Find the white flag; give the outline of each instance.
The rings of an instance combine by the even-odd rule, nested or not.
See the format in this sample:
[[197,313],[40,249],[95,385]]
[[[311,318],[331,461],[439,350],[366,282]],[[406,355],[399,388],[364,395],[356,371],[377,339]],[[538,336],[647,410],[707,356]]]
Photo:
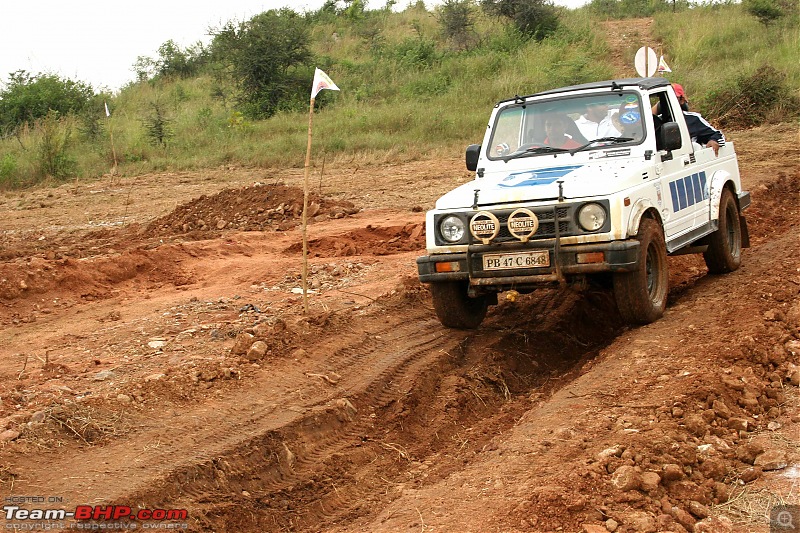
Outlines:
[[672,72],[668,65],[666,63],[663,56],[664,55],[660,56],[660,57],[657,69],[658,72]]
[[110,112],[106,102],[104,102],[106,116],[109,117],[110,117]]
[[313,82],[311,96],[313,100],[319,92],[324,89],[335,90],[340,90],[333,81],[332,81],[328,75],[318,68],[316,67]]

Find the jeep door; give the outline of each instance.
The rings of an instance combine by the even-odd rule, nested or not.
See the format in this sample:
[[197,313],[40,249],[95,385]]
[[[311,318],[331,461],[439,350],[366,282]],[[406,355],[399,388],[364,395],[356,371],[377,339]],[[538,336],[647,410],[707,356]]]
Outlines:
[[688,134],[688,129],[677,101],[673,102],[666,90],[651,93],[651,105],[658,104],[659,113],[656,117],[656,123],[677,122],[680,128],[682,143],[680,148],[667,152],[660,143],[660,132],[656,130],[657,147],[660,160],[660,178],[663,191],[666,197],[662,211],[664,222],[666,240],[669,241],[693,229],[696,213],[703,203],[696,200],[703,198],[703,193],[695,188],[692,176],[693,149]]

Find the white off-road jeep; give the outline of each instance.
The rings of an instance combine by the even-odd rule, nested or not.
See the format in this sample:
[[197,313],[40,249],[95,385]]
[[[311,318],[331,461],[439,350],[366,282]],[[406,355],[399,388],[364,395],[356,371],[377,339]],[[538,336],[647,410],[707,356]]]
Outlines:
[[[668,255],[702,253],[710,273],[725,273],[739,268],[742,248],[749,246],[746,222],[741,213],[750,203],[750,193],[742,191],[737,160],[732,142],[725,143],[718,152],[694,144],[672,85],[664,78],[642,78],[599,82],[563,88],[498,102],[492,113],[482,145],[470,145],[466,152],[466,168],[477,172],[474,180],[442,196],[426,217],[427,255],[417,259],[420,281],[429,283],[437,316],[446,327],[476,328],[485,317],[488,304],[496,304],[498,292],[514,290],[522,294],[550,284],[599,282],[611,286],[622,318],[631,323],[650,323],[663,315],[668,295]],[[584,116],[591,109],[604,115],[598,124],[588,124]]]

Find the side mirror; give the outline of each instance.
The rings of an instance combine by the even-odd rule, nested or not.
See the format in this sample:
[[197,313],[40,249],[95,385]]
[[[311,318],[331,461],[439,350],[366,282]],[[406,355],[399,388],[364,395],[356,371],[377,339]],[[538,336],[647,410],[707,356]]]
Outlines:
[[476,171],[479,158],[480,154],[481,145],[476,144],[472,144],[467,147],[465,155],[466,168],[470,171]]
[[679,125],[675,122],[667,122],[662,125],[660,132],[661,142],[659,143],[662,148],[667,151],[675,150],[681,148],[682,144],[682,140]]

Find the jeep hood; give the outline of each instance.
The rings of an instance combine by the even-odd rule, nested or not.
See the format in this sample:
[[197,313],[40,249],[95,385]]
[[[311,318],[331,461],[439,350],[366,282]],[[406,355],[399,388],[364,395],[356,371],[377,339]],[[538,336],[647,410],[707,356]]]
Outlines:
[[609,196],[641,182],[652,163],[644,161],[618,160],[613,162],[591,162],[549,166],[533,169],[504,169],[499,165],[491,172],[485,172],[484,177],[476,179],[457,188],[441,197],[436,204],[436,209],[456,209],[472,207],[477,189],[479,208],[524,202],[551,201],[559,197],[559,181],[563,182],[563,195],[565,199],[575,199],[602,196]]

